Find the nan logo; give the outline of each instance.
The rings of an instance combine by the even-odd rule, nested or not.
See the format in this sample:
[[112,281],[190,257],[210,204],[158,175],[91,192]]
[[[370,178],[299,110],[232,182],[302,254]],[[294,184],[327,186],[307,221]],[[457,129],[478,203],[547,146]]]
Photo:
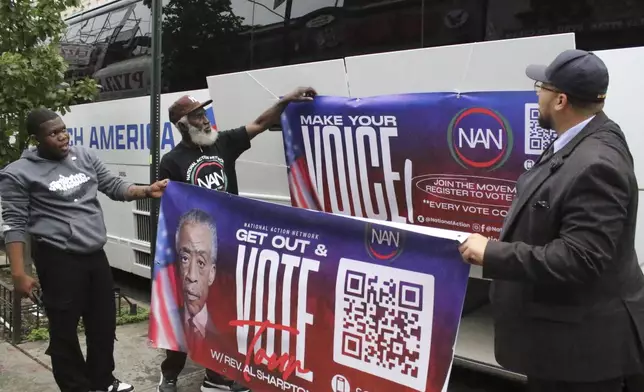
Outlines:
[[365,246],[369,255],[376,260],[381,261],[392,261],[398,257],[403,251],[405,238],[405,233],[392,227],[388,227],[383,225],[377,225],[370,223],[366,224],[365,241]]
[[462,110],[453,117],[448,127],[447,136],[447,144],[453,159],[461,166],[466,169],[478,169],[488,171],[493,171],[503,166],[510,157],[513,149],[513,133],[508,121],[500,112],[487,108],[473,107]]
[[188,169],[186,178],[189,183],[212,190],[226,191],[228,183],[225,171],[224,160],[217,156],[202,156],[191,164]]

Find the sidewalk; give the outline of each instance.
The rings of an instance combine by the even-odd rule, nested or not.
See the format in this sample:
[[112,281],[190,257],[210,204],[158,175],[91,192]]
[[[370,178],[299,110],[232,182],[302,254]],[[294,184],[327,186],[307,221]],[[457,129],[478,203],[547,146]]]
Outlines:
[[[59,391],[53,379],[50,357],[45,354],[48,342],[44,341],[23,343],[17,348],[4,341],[0,341],[0,392],[54,392]],[[160,373],[160,365],[165,356],[165,352],[149,347],[147,338],[148,322],[126,325],[117,327],[117,340],[115,344],[115,359],[116,365],[115,376],[124,382],[134,385],[137,392],[150,392],[154,391],[159,381]],[[186,392],[198,392],[203,376],[203,370],[188,360],[186,366],[179,379],[179,389]],[[80,334],[79,338],[83,352],[86,352],[84,335]]]

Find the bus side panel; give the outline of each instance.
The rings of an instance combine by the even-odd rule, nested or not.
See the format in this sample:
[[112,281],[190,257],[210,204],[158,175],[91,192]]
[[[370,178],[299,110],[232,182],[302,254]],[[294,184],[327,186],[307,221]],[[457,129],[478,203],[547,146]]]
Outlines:
[[634,159],[635,169],[640,189],[644,189],[644,150],[636,147],[644,145],[644,134],[642,130],[642,121],[640,117],[642,97],[642,91],[644,91],[644,79],[641,75],[644,68],[644,46],[631,48],[607,50],[595,52],[605,63],[609,71],[610,79],[606,102],[604,109],[608,116],[619,124],[629,143]]
[[635,246],[639,257],[640,265],[644,271],[644,230],[642,222],[644,215],[644,209],[642,205],[644,185],[644,150],[638,148],[644,144],[644,135],[642,131],[642,121],[640,117],[642,100],[641,93],[644,89],[644,80],[641,76],[644,65],[644,47],[633,47],[635,48],[617,49],[595,52],[605,63],[610,73],[610,82],[604,110],[610,118],[619,124],[627,139],[634,161],[635,171],[638,181],[640,200],[638,211],[638,228],[636,232]]
[[558,35],[534,37],[431,48],[420,50],[350,57],[346,59],[348,77],[353,96],[366,96],[409,93],[452,91],[458,92],[499,91],[519,91],[534,90],[533,82],[524,75],[526,66],[533,63],[548,63],[564,50],[575,48],[575,34]]
[[[250,121],[276,102],[282,96],[300,86],[312,86],[320,95],[350,96],[343,59],[257,70],[207,77],[210,95],[213,100],[214,112],[222,129],[237,127]],[[238,161],[237,168],[240,190],[245,196],[279,202],[290,205],[290,196],[287,179],[284,150],[281,132],[266,132],[252,141],[252,148],[244,153]]]
[[[96,150],[97,154],[104,162],[122,165],[143,165],[149,167],[150,159],[149,147],[150,143],[150,100],[149,96],[78,105],[73,106],[70,112],[62,116],[70,133],[72,144],[85,146]],[[169,121],[167,110],[172,103],[181,96],[188,94],[201,101],[209,99],[208,90],[204,89],[168,94],[163,94],[161,98],[161,127],[159,137],[159,143],[161,150],[161,155],[171,150],[180,140],[180,135],[178,131]]]

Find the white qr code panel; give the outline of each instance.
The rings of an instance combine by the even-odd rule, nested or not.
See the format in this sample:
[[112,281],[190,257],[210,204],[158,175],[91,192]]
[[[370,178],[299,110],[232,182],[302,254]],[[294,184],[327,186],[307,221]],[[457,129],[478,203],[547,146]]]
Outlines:
[[340,261],[336,283],[334,339],[334,362],[379,377],[390,380],[418,391],[424,391],[429,368],[434,302],[434,276],[343,258]]
[[543,152],[557,136],[555,131],[547,130],[539,127],[538,120],[539,115],[538,104],[534,103],[527,103],[525,106],[525,149],[524,153],[527,155],[541,155]]

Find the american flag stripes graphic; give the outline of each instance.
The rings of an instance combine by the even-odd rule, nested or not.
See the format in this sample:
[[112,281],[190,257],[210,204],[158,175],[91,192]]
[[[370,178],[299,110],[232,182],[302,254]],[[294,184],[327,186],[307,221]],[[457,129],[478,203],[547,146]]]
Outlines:
[[283,130],[285,147],[286,159],[288,170],[288,178],[292,204],[293,206],[313,210],[322,211],[322,207],[308,171],[305,153],[294,140],[293,132],[287,120],[281,122],[286,126]]
[[159,213],[158,231],[154,264],[154,273],[152,286],[151,311],[149,329],[149,339],[155,347],[185,352],[187,348],[179,309],[180,299],[177,273],[173,250],[174,244],[173,235],[169,235],[162,206]]

